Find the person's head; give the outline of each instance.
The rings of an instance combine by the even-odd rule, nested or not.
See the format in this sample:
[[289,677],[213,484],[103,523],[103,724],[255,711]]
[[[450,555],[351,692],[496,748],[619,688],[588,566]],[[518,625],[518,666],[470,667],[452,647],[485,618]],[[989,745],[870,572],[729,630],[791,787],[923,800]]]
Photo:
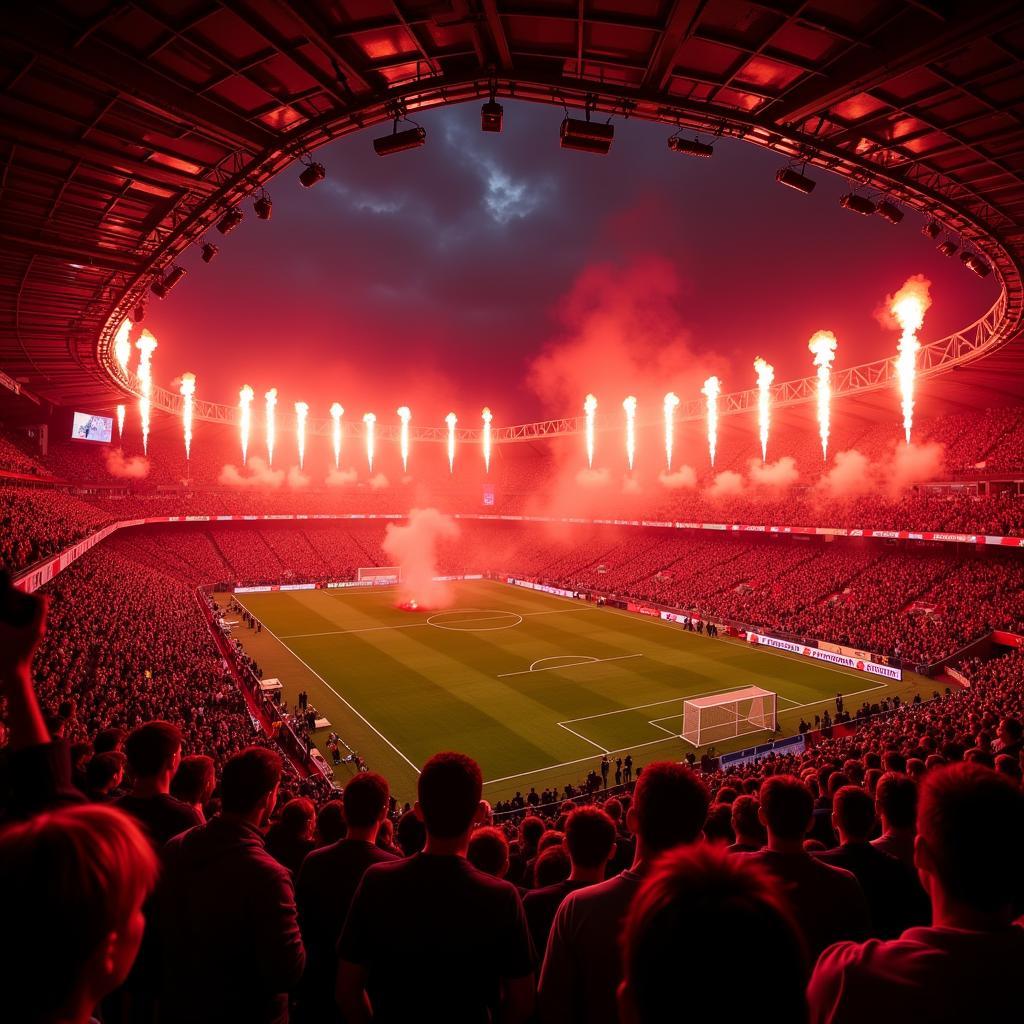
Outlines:
[[534,865],[534,876],[533,882],[536,888],[542,888],[568,879],[571,872],[571,864],[569,855],[562,843],[549,847],[539,854]]
[[736,841],[745,845],[759,847],[763,845],[766,837],[764,827],[759,818],[759,799],[754,796],[745,794],[738,797],[733,803],[731,809],[732,825]]
[[320,842],[325,845],[335,842],[345,837],[347,833],[347,824],[345,816],[343,802],[337,799],[333,799],[324,804],[317,813],[316,826]]
[[521,822],[519,828],[519,842],[524,851],[528,853],[535,851],[546,827],[543,819],[533,815],[527,815]]
[[390,794],[388,781],[381,775],[372,772],[358,773],[346,786],[343,793],[343,802],[346,821],[350,829],[363,831],[375,830],[387,814]]
[[467,835],[477,817],[485,814],[481,799],[482,787],[482,775],[476,762],[466,755],[453,752],[435,754],[425,763],[418,780],[418,799],[415,806],[415,811],[425,827],[428,836],[440,839],[455,839]]
[[615,851],[616,832],[614,822],[606,812],[594,806],[586,806],[575,809],[569,816],[566,823],[564,842],[574,869],[580,868],[587,870],[603,869]]
[[802,841],[811,824],[814,804],[812,795],[808,787],[793,775],[777,775],[766,779],[760,790],[760,819],[768,831],[769,839],[793,842]]
[[724,803],[712,803],[709,807],[703,830],[705,841],[731,844],[735,838],[731,822],[731,805]]
[[410,856],[422,850],[426,839],[426,831],[423,823],[417,815],[410,809],[402,814],[395,832],[395,841],[405,856]]
[[493,826],[486,826],[474,830],[470,837],[467,858],[478,870],[497,878],[504,878],[509,866],[509,846],[507,838],[502,830]]
[[297,797],[288,801],[281,810],[280,821],[281,830],[288,835],[300,839],[311,839],[315,821],[315,807],[311,800],[303,797]]
[[[757,865],[745,858],[731,856],[721,847],[703,843],[675,849],[660,858],[634,897],[625,925],[622,943],[624,976],[617,993],[622,1024],[653,1024],[665,1020],[665,1007],[678,1003],[681,991],[687,993],[687,1016],[746,1023],[764,1017],[765,993],[770,992],[775,1017],[795,1024],[808,1019],[804,992],[807,979],[806,958],[799,933],[781,899],[778,885]],[[737,964],[742,964],[742,984],[738,984]]]
[[884,828],[896,830],[913,830],[916,822],[918,794],[918,786],[911,777],[898,773],[886,773],[879,780],[875,790],[876,809]]
[[839,789],[834,797],[832,818],[833,824],[843,842],[867,842],[876,822],[875,803],[870,794],[857,786],[847,785]]
[[94,755],[87,764],[85,774],[86,785],[90,793],[106,795],[119,786],[123,778],[126,759],[124,754],[114,751],[110,751]]
[[0,961],[12,983],[5,987],[3,998],[8,1019],[24,1022],[52,1021],[93,1006],[124,981],[136,956],[144,929],[143,903],[154,885],[158,864],[150,843],[133,819],[114,808],[100,805],[81,805],[46,813],[0,832],[0,889],[4,894],[4,925],[0,942]]
[[682,844],[693,843],[700,838],[709,805],[709,791],[705,784],[695,772],[683,765],[669,762],[656,762],[647,766],[637,783],[627,815],[627,823],[642,845],[645,856],[657,854]]
[[997,735],[1002,747],[1018,745],[1024,736],[1024,724],[1018,718],[1008,717],[1001,720],[998,728]]
[[247,747],[232,756],[224,766],[221,783],[221,799],[223,812],[249,819],[260,825],[264,824],[270,816],[276,803],[281,776],[282,764],[280,756],[266,747]]
[[97,732],[93,741],[93,749],[96,754],[122,750],[126,735],[125,730],[117,727],[108,727]]
[[171,795],[182,801],[193,805],[202,806],[208,802],[213,792],[216,781],[214,760],[207,755],[190,755],[182,759],[172,780],[170,789]]
[[125,742],[124,748],[133,777],[137,781],[145,781],[166,779],[168,783],[179,765],[183,737],[178,727],[168,722],[156,720],[145,723],[132,731]]
[[1022,892],[1020,866],[1024,859],[1024,793],[1009,779],[985,767],[962,762],[927,774],[920,791],[918,810],[918,833],[915,843],[915,864],[935,909],[937,898],[950,905],[983,914],[1009,913]]

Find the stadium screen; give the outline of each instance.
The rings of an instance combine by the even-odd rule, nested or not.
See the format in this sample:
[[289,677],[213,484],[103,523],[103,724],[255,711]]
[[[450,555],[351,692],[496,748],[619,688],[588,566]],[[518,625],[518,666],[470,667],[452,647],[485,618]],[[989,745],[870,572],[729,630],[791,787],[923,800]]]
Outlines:
[[75,411],[72,429],[72,439],[83,440],[100,443],[109,443],[112,437],[113,419],[109,417],[97,416]]

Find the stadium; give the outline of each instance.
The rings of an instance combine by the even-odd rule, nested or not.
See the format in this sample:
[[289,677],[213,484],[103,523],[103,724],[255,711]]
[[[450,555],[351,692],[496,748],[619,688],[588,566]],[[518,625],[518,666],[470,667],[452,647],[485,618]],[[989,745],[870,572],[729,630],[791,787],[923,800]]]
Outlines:
[[5,16],[0,223],[0,864],[5,899],[0,991],[13,1020],[52,1022],[465,1020],[655,1022],[674,1004],[722,1021],[965,1021],[1023,1012],[1014,969],[1024,949],[1024,15],[1014,2],[751,3],[744,0],[133,0],[122,5],[56,0]]

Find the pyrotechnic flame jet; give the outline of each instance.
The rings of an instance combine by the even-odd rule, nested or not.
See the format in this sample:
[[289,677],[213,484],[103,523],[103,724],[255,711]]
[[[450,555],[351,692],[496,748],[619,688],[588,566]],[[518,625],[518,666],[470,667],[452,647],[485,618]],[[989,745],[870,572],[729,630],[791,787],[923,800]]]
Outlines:
[[272,466],[275,443],[275,410],[277,402],[277,388],[271,388],[265,394],[265,437],[268,461],[268,466]]
[[139,405],[144,447],[144,453],[148,455],[148,438],[150,430],[150,408],[152,389],[152,373],[151,362],[153,353],[157,346],[157,342],[154,336],[145,329],[136,343],[140,356],[137,373],[140,383],[141,396],[139,401]]
[[401,422],[400,431],[400,447],[403,466],[403,472],[407,472],[407,468],[409,449],[409,423],[411,416],[411,411],[407,406],[403,406],[396,410]]
[[928,282],[919,275],[907,280],[901,289],[892,298],[890,310],[902,330],[898,346],[899,355],[896,361],[896,369],[901,391],[903,419],[906,443],[910,444],[914,405],[914,387],[916,372],[916,353],[921,347],[916,335],[923,323],[924,315],[930,303]]
[[239,393],[240,423],[240,438],[243,466],[246,465],[250,431],[251,413],[250,409],[254,396],[253,389],[248,385],[243,385]]
[[341,418],[344,412],[343,408],[338,402],[334,402],[330,408],[330,412],[333,422],[333,446],[335,459],[336,469],[340,467],[340,457],[342,442],[342,429]]
[[306,423],[309,407],[307,403],[300,401],[295,403],[297,443],[299,463],[299,469],[302,470],[304,465],[305,435]]
[[831,367],[837,346],[837,339],[831,331],[818,331],[811,338],[808,344],[809,349],[814,356],[814,364],[817,368],[817,412],[823,457],[823,461],[827,461],[827,450],[830,433]]
[[130,334],[132,327],[132,322],[126,318],[122,323],[117,332],[115,337],[114,346],[115,357],[122,370],[127,371],[131,352]]
[[492,412],[487,406],[482,410],[483,430],[483,436],[482,440],[485,465],[485,472],[489,473],[489,466],[491,454],[491,432]]
[[680,401],[677,395],[673,392],[669,392],[665,396],[663,404],[664,411],[665,443],[666,460],[667,470],[671,472],[674,441],[674,412]]
[[774,368],[761,357],[757,357],[754,362],[754,367],[757,374],[759,432],[762,454],[762,461],[766,463],[766,455],[770,424],[770,390],[774,377]]
[[180,387],[180,393],[183,398],[183,427],[186,461],[190,460],[190,450],[192,438],[193,414],[193,409],[196,380],[195,374],[189,373],[184,373],[181,378]]
[[634,463],[635,449],[635,417],[637,405],[637,399],[633,396],[627,396],[623,401],[623,407],[625,411],[626,421],[626,448],[629,470],[632,471]]
[[363,419],[365,430],[366,450],[369,470],[372,474],[373,469],[374,449],[374,440],[376,416],[372,412],[364,413]]
[[721,383],[717,376],[707,378],[701,390],[706,397],[707,419],[707,432],[711,466],[714,466],[717,444],[718,398],[721,388]]
[[598,403],[596,397],[592,394],[587,394],[584,403],[586,438],[586,447],[588,462],[588,468],[592,469],[595,447],[595,420]]
[[448,436],[447,445],[450,473],[453,473],[456,439],[455,431],[457,422],[457,418],[455,412],[450,412],[446,417],[446,423],[448,427]]
[[116,412],[118,428],[119,442],[123,437],[123,430],[126,408],[123,404],[116,405]]

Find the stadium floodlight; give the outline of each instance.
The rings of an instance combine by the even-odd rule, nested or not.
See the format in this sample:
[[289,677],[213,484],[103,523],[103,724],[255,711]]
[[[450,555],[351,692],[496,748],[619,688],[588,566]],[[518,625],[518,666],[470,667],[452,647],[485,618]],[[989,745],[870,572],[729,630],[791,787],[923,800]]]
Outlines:
[[502,105],[496,102],[492,96],[491,100],[484,104],[481,109],[481,128],[482,132],[499,133],[502,131],[503,123],[503,109]]
[[936,220],[931,219],[926,222],[922,228],[922,233],[931,240],[935,240],[941,232],[941,226]]
[[243,218],[243,213],[238,207],[234,207],[226,212],[216,224],[216,228],[221,234],[226,235],[235,229],[241,222]]
[[761,732],[775,733],[777,718],[777,693],[755,686],[749,686],[726,693],[684,700],[681,738],[698,748],[745,735]]
[[208,242],[203,242],[201,249],[201,258],[203,262],[208,264],[212,262],[219,252],[219,248],[215,245]]
[[151,290],[158,298],[163,299],[183,278],[187,272],[182,266],[174,266],[162,280],[155,281],[151,287]]
[[254,203],[254,211],[258,219],[265,221],[270,221],[272,214],[272,201],[265,191],[261,191],[261,193]]
[[894,225],[899,224],[904,217],[904,212],[897,206],[888,200],[882,199],[876,206],[876,213],[888,222]]
[[776,181],[803,194],[810,194],[816,186],[816,181],[808,177],[791,167],[783,167],[776,173]]
[[873,215],[876,211],[876,204],[869,199],[861,195],[854,193],[847,193],[840,198],[839,202],[842,207],[858,214],[866,216]]
[[989,275],[992,269],[991,265],[977,253],[965,250],[961,253],[960,257],[965,266],[978,276],[983,278]]
[[300,184],[305,188],[310,188],[325,178],[326,174],[325,168],[323,164],[310,160],[305,166],[299,177]]
[[595,122],[570,118],[566,116],[561,123],[560,132],[560,143],[562,148],[605,155],[609,152],[614,136],[614,127],[611,123]]
[[700,158],[709,158],[713,155],[714,149],[712,144],[703,143],[695,138],[691,140],[675,135],[668,138],[668,148],[674,152]]
[[151,285],[151,291],[157,298],[162,299],[166,296],[166,290],[161,279],[157,278]]
[[399,118],[395,118],[393,134],[387,136],[383,136],[373,140],[373,146],[376,153],[381,156],[385,156],[411,149],[416,148],[425,144],[426,133],[425,129],[418,125],[400,132],[398,130]]
[[937,248],[942,255],[949,257],[956,255],[958,248],[958,244],[951,239],[947,238]]

